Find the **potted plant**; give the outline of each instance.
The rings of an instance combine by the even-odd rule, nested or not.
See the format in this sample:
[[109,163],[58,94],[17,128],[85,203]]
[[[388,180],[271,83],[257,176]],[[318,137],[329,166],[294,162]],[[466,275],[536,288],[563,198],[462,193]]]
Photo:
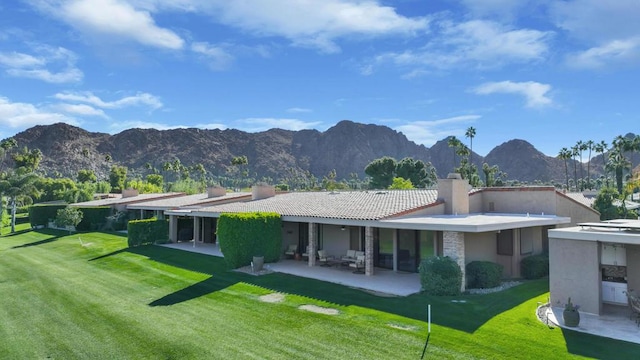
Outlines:
[[264,263],[264,256],[260,255],[254,255],[253,258],[252,264],[253,270],[254,272],[258,272],[262,270]]
[[565,326],[570,327],[578,327],[580,320],[580,315],[578,310],[580,305],[576,305],[571,302],[571,298],[569,297],[567,302],[564,307],[563,318]]

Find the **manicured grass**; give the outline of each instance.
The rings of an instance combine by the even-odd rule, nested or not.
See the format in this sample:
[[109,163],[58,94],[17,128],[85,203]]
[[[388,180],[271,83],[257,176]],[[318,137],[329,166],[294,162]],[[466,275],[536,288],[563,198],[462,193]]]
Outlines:
[[[273,274],[257,277],[227,270],[223,259],[153,246],[126,249],[126,238],[118,234],[90,233],[69,235],[65,232],[42,230],[0,237],[0,358],[112,359],[205,358],[234,359],[311,359],[334,358],[365,359],[419,359],[426,336],[426,304],[432,304],[433,325],[427,356],[431,358],[510,358],[567,358],[578,356],[601,358],[637,358],[640,346],[558,329],[550,329],[535,319],[536,303],[546,301],[548,287],[546,281],[533,281],[497,294],[454,298],[467,301],[452,303],[453,299],[416,295],[404,298],[379,296],[333,284],[281,274]],[[339,310],[338,316],[300,310],[299,305],[312,305]],[[259,297],[274,292],[284,293],[284,301],[277,303],[262,302]]]

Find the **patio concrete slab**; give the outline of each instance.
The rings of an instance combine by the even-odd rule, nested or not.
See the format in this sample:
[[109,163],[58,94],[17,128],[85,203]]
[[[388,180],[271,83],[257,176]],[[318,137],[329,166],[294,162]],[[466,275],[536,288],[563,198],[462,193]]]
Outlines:
[[[326,267],[318,265],[310,267],[306,261],[282,260],[276,263],[265,264],[265,268],[277,272],[335,283],[384,295],[401,296],[407,296],[422,291],[418,273],[395,272],[390,270],[375,268],[373,277],[354,273],[353,268],[341,265]],[[214,256],[223,257],[218,244],[184,242],[159,245],[165,247],[204,254]]]
[[552,307],[550,313],[548,313],[549,320],[557,326],[568,329],[591,334],[640,344],[640,328],[637,324],[635,318],[630,319],[630,311],[628,307],[611,305],[605,304],[603,308],[603,314],[599,316],[587,313],[580,312],[580,322],[578,327],[566,327],[562,319],[563,307]]

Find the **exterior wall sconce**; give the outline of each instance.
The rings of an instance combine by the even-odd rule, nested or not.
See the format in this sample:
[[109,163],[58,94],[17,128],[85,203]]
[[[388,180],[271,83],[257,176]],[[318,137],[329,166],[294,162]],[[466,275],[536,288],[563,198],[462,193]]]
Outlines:
[[343,231],[347,229],[346,228],[343,224],[341,227],[342,232]]

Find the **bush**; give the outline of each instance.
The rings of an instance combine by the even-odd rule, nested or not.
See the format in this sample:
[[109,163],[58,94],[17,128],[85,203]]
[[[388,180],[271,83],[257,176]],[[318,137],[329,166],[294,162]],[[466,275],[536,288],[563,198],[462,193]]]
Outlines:
[[500,285],[503,271],[503,266],[489,261],[474,261],[466,265],[467,285],[471,288],[492,288]]
[[37,205],[29,207],[29,220],[32,226],[39,226],[37,225],[47,226],[49,221],[55,219],[57,215],[57,211],[60,209],[64,209],[68,205]]
[[254,256],[264,256],[264,262],[273,262],[279,260],[282,243],[282,225],[280,215],[276,213],[263,213],[257,212],[255,213],[221,214],[217,226],[217,237],[225,260],[231,268],[236,268],[248,265],[250,264]]
[[533,255],[525,258],[521,260],[521,275],[526,279],[536,279],[548,276],[549,272],[549,259],[548,254],[541,254],[539,255]]
[[111,207],[92,207],[90,208],[78,208],[82,211],[83,215],[82,221],[75,227],[79,231],[83,231],[100,230],[101,226],[107,221],[106,219],[111,213]]
[[71,227],[75,228],[82,220],[84,214],[77,208],[68,206],[63,209],[57,210],[57,214],[55,220],[55,225],[58,227]]
[[449,296],[454,296],[459,295],[462,283],[462,271],[456,262],[449,257],[440,257],[434,256],[423,259],[419,266],[419,270],[422,288],[428,295]]
[[131,247],[142,245],[157,243],[164,243],[168,242],[169,232],[169,224],[168,220],[158,220],[154,218],[141,220],[132,220],[128,222],[127,231],[128,229],[128,246]]

